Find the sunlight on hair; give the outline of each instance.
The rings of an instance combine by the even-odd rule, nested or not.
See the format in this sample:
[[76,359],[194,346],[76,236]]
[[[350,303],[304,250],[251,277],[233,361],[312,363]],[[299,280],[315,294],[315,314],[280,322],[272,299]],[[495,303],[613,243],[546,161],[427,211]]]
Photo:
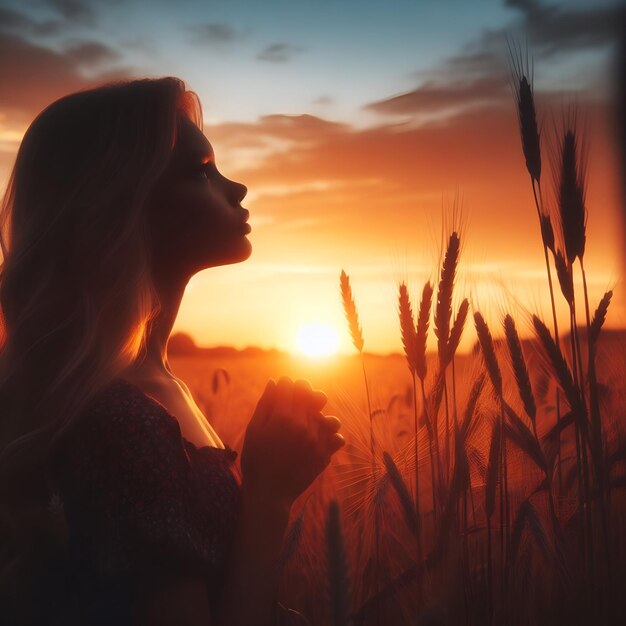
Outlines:
[[319,358],[334,355],[337,351],[339,338],[336,329],[326,324],[313,323],[301,326],[297,333],[296,342],[297,352],[302,355],[310,357]]

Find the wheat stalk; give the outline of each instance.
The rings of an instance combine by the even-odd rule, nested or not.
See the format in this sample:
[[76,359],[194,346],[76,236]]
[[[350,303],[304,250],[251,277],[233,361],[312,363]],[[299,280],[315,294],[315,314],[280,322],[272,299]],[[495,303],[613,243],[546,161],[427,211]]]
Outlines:
[[[579,158],[575,116],[572,124],[569,120],[559,144],[558,162],[554,167],[556,182],[558,203],[564,247],[564,253],[569,271],[567,276],[563,272],[563,265],[560,261],[562,289],[570,307],[570,331],[572,347],[574,382],[577,383],[582,405],[585,405],[585,388],[582,358],[576,313],[576,306],[573,287],[570,294],[571,267],[578,257],[581,264],[585,297],[585,308],[588,332],[590,323],[587,290],[583,262],[586,239],[585,168],[583,160]],[[579,485],[584,493],[580,503],[584,518],[584,533],[586,567],[587,571],[592,571],[593,552],[592,548],[591,511],[586,505],[590,498],[590,490],[587,460],[587,419],[585,410],[585,417],[576,422],[576,435],[577,457],[580,455]],[[599,421],[599,410],[597,402],[593,355],[591,350],[589,355],[590,401],[592,420],[596,425]]]
[[530,175],[532,181],[539,184],[541,176],[541,156],[540,143],[541,137],[537,121],[532,81],[527,78],[528,59],[525,64],[520,51],[516,56],[509,44],[509,55],[511,64],[514,91],[522,148],[525,160],[526,168]]
[[454,285],[460,250],[460,240],[458,235],[454,230],[449,238],[442,266],[435,310],[435,333],[437,340],[439,363],[443,376],[443,387],[445,406],[445,461],[446,479],[449,479],[450,465],[450,432],[448,398],[446,384],[446,374],[450,325],[452,314],[452,301]]
[[536,333],[544,349],[556,376],[556,380],[563,392],[569,404],[571,409],[577,413],[577,419],[580,419],[580,415],[585,413],[584,406],[581,401],[580,394],[574,384],[571,372],[559,348],[554,341],[549,330],[541,320],[535,315],[533,315],[532,321]]
[[328,588],[330,604],[331,622],[332,626],[351,626],[353,622],[350,577],[348,563],[341,524],[339,506],[336,500],[330,500],[326,528],[326,536],[328,579]]
[[487,471],[485,483],[485,510],[488,520],[492,517],[495,510],[495,494],[498,481],[499,458],[502,432],[501,425],[499,420],[494,420],[491,437],[488,458]]
[[[586,406],[574,381],[570,370],[559,348],[552,338],[548,329],[537,316],[533,314],[533,324],[537,335],[548,357],[558,384],[562,390],[569,404],[574,417],[576,450],[576,464],[578,475],[578,492],[580,512],[585,516],[585,525],[590,526],[586,504],[588,500],[588,487],[586,477],[587,472],[585,435],[586,429]],[[588,557],[587,551],[589,528],[583,530],[585,568],[589,567],[586,562]]]
[[407,286],[403,282],[399,289],[399,313],[402,343],[410,372],[415,375],[417,371],[417,334]]
[[515,560],[519,551],[523,531],[526,526],[534,538],[537,545],[548,562],[553,562],[561,581],[565,582],[568,578],[562,556],[552,540],[542,522],[541,516],[528,498],[521,503],[516,518],[513,524],[512,543],[512,559]]
[[461,428],[465,433],[467,437],[471,431],[472,418],[475,414],[475,409],[484,385],[485,377],[484,373],[481,373],[476,379],[473,384],[467,401],[463,420],[461,424]]
[[523,354],[520,341],[513,318],[507,314],[504,321],[505,334],[509,350],[514,373],[518,388],[525,410],[531,421],[535,430],[536,428],[536,405],[525,360]]
[[[423,553],[420,524],[419,479],[418,431],[417,395],[416,388],[416,378],[419,356],[417,350],[417,333],[407,287],[402,282],[399,292],[399,311],[402,340],[410,370],[412,375],[413,387],[414,429],[415,477],[415,503],[414,516],[417,522],[414,527],[410,526],[414,531],[418,546],[418,559],[422,559]],[[399,473],[393,474],[393,471],[389,471],[389,457],[385,461],[394,486],[400,495],[401,501],[406,504],[400,491],[398,480],[404,485]]]
[[475,326],[484,362],[491,381],[498,397],[502,396],[502,376],[498,365],[491,333],[485,320],[480,312],[475,312],[474,315]]
[[487,580],[488,602],[488,618],[490,623],[493,604],[493,561],[492,550],[491,521],[495,508],[495,495],[498,477],[498,470],[500,466],[501,450],[501,438],[502,434],[501,423],[495,419],[492,429],[492,433],[489,450],[488,461],[485,485],[485,510],[487,521]]
[[453,360],[459,345],[461,337],[463,332],[469,309],[469,301],[465,298],[460,305],[452,327],[450,332],[448,344],[446,361],[449,363]]
[[[434,461],[434,447],[439,445],[435,443],[437,435],[437,426],[435,422],[437,418],[437,411],[432,414],[432,422],[428,409],[425,388],[425,380],[427,372],[427,362],[426,355],[429,324],[432,304],[433,286],[428,280],[424,285],[420,302],[416,333],[416,371],[420,381],[421,394],[424,418],[427,428],[429,439],[429,456],[431,472],[431,483],[433,514],[435,525],[437,518],[437,500],[436,496],[437,486]],[[438,470],[440,476],[441,469],[438,461]]]
[[554,232],[550,215],[541,213],[539,214],[540,224],[540,228],[544,247],[550,250],[554,254],[556,253],[555,246],[555,239]]
[[420,530],[420,520],[412,502],[410,494],[405,482],[391,456],[384,450],[383,457],[388,476],[391,484],[398,495],[408,528],[418,537]]
[[475,325],[485,365],[500,404],[500,427],[502,434],[501,440],[500,459],[501,478],[500,485],[500,526],[501,556],[503,563],[503,570],[505,569],[504,562],[504,553],[505,528],[507,549],[510,543],[509,530],[509,506],[508,483],[508,469],[505,430],[504,401],[502,390],[502,377],[496,356],[492,337],[487,324],[479,311],[474,314]]
[[362,353],[364,342],[362,332],[359,323],[357,309],[353,297],[348,275],[342,269],[340,277],[340,287],[345,315],[348,322],[349,328],[353,343],[358,352]]
[[586,236],[585,175],[584,167],[579,158],[576,132],[575,128],[567,128],[564,133],[560,146],[561,157],[558,186],[558,202],[566,254],[568,260],[571,265],[577,257],[582,261],[584,255]]
[[589,329],[589,340],[591,344],[597,343],[598,339],[606,317],[607,312],[613,293],[610,289],[609,291],[605,293],[598,306],[594,314],[594,316]]
[[426,351],[427,347],[427,338],[433,294],[433,288],[431,282],[426,282],[423,288],[418,317],[416,333],[416,371],[419,378],[424,381],[427,371]]
[[[556,255],[554,231],[550,215],[544,211],[542,198],[540,177],[541,171],[541,135],[537,123],[532,80],[527,79],[528,69],[528,57],[525,64],[520,50],[515,55],[509,43],[509,50],[512,68],[522,146],[526,162],[527,169],[530,175],[534,202],[539,220],[551,303],[553,327],[556,344],[559,345],[559,334],[552,276],[548,254],[548,250]],[[556,406],[556,422],[558,427],[561,413],[559,392],[557,388],[555,400]],[[558,465],[559,489],[562,485],[561,474],[561,448],[559,439],[558,446]]]
[[456,272],[460,249],[460,241],[458,233],[454,232],[450,235],[441,271],[441,276],[438,288],[437,299],[435,310],[435,334],[438,340],[438,350],[440,361],[443,365],[446,361],[450,323],[452,312],[452,297]]
[[[371,481],[375,484],[376,476],[376,471],[375,454],[376,448],[373,424],[373,418],[368,381],[366,373],[363,349],[364,342],[358,319],[358,315],[349,280],[349,277],[342,268],[340,276],[340,288],[344,310],[354,345],[360,355],[366,393],[370,432]],[[376,513],[374,518],[376,583],[377,591],[379,586],[378,573],[378,568],[380,563],[379,544],[379,529],[378,516]],[[378,623],[380,623],[380,616],[378,616]]]
[[571,311],[574,309],[574,293],[572,269],[570,264],[567,261],[561,250],[557,250],[554,256],[555,266],[561,291]]
[[284,569],[297,549],[303,534],[303,528],[304,516],[306,508],[306,503],[302,508],[299,514],[292,524],[287,532],[284,540],[279,563],[280,569]]

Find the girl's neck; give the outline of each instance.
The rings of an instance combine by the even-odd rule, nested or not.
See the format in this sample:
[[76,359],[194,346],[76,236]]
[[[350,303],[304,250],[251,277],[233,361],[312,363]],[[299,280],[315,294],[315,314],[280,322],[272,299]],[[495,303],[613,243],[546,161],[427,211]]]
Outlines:
[[152,379],[175,378],[168,363],[167,352],[167,344],[181,304],[185,289],[189,278],[162,275],[155,276],[155,285],[159,301],[159,311],[149,326],[144,356],[127,370],[128,375],[138,380],[143,379]]

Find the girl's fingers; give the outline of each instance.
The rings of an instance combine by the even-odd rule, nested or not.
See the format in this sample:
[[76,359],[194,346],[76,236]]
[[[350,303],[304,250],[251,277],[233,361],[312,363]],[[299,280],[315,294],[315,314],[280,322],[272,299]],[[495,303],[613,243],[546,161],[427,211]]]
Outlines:
[[266,422],[271,412],[276,396],[276,382],[271,378],[267,383],[265,388],[258,402],[253,415],[253,419],[260,424]]
[[325,416],[320,413],[315,414],[309,414],[308,421],[309,434],[313,438],[317,439],[321,447],[326,450],[331,449],[330,455],[344,445],[345,441],[342,435],[337,432],[341,426],[340,420],[335,416]]
[[294,382],[293,393],[294,411],[298,412],[305,411],[309,408],[311,401],[312,388],[310,382],[305,379],[298,379]]
[[309,381],[305,379],[297,379],[294,384],[294,389],[297,394],[305,397],[309,395],[312,391],[311,385]]
[[281,376],[276,386],[276,395],[273,409],[273,413],[278,416],[283,417],[291,416],[293,403],[294,389],[293,383],[289,377]]
[[324,428],[331,432],[337,432],[341,427],[341,422],[337,417],[332,415],[327,415],[329,416],[324,416],[324,420],[323,420],[322,424]]
[[319,429],[320,433],[330,433],[337,432],[341,427],[341,422],[336,416],[330,415],[325,415],[319,412],[311,415],[311,419],[314,425]]
[[302,402],[302,404],[306,406],[308,411],[320,411],[327,402],[327,396],[322,390],[313,390],[310,382],[306,379],[297,379],[294,384],[294,401]]
[[295,381],[293,389],[293,403],[292,414],[294,419],[305,423],[308,422],[308,417],[310,410],[310,401],[312,390],[311,385],[308,380],[303,379],[299,379]]
[[331,449],[334,453],[345,445],[345,438],[340,433],[334,432],[329,438],[329,444]]
[[320,411],[325,405],[327,401],[327,396],[323,391],[319,390],[314,390],[311,395],[310,407],[312,411]]

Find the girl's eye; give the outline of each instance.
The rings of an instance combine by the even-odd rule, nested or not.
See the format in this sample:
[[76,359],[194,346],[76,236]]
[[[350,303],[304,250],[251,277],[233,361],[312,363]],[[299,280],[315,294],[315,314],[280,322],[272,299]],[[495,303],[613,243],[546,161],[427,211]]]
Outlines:
[[215,169],[215,165],[210,162],[205,164],[204,164],[199,167],[196,172],[196,176],[203,180],[209,180],[211,172]]

